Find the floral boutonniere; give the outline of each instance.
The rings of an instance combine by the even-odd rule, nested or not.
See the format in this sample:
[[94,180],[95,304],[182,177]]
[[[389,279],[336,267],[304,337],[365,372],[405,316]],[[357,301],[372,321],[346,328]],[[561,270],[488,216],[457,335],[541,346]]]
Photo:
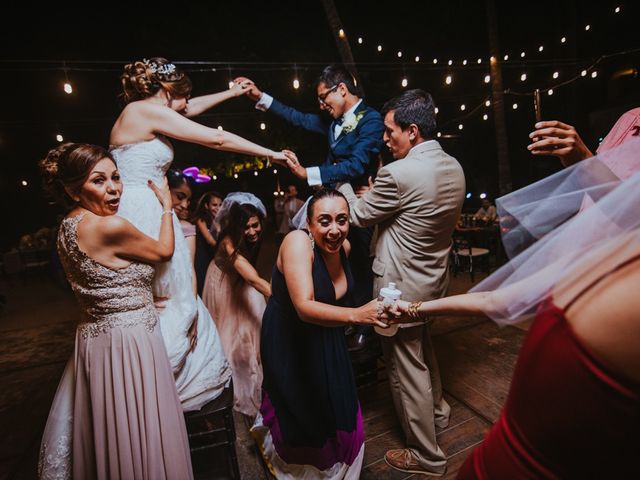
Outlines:
[[359,112],[355,115],[352,115],[348,118],[342,123],[342,133],[346,134],[351,132],[355,129],[357,125],[364,116],[365,114],[365,110]]

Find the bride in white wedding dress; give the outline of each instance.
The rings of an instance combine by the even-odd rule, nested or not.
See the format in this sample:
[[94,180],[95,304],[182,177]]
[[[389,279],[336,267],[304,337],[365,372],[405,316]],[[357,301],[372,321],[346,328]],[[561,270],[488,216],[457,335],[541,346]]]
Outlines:
[[[146,234],[156,238],[159,231],[161,206],[147,185],[148,179],[158,183],[170,166],[173,159],[173,150],[168,137],[217,149],[250,155],[268,157],[274,162],[284,162],[289,151],[277,152],[253,143],[231,133],[202,125],[187,119],[203,112],[227,99],[243,94],[249,83],[237,84],[227,91],[190,99],[191,83],[188,77],[165,59],[153,58],[126,65],[121,77],[125,107],[113,126],[110,138],[111,152],[116,160],[124,186],[118,213]],[[153,287],[155,296],[165,298],[165,306],[160,312],[160,327],[171,365],[174,371],[179,396],[185,410],[199,409],[203,404],[219,395],[229,377],[213,322],[206,309],[198,308],[201,303],[192,287],[192,269],[186,243],[182,235],[178,219],[174,217],[175,249],[172,260],[157,267]],[[192,337],[194,321],[197,321],[197,342]],[[214,351],[218,351],[217,360],[213,359]]]

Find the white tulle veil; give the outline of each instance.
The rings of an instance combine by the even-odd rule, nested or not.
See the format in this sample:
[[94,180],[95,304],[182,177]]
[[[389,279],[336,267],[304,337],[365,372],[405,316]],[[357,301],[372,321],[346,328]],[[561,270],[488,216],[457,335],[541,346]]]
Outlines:
[[306,229],[308,227],[307,216],[307,211],[309,203],[313,196],[309,196],[306,200],[302,206],[290,221],[290,226],[298,230],[302,229]]
[[[638,248],[640,241],[640,139],[632,139],[618,147],[576,164],[536,183],[497,199],[496,204],[500,216],[503,245],[510,261],[472,289],[471,292],[495,291],[497,301],[492,310],[485,312],[499,324],[516,323],[525,315],[532,313],[559,280],[569,278],[577,271],[606,257],[608,252],[617,252],[621,248]],[[624,163],[633,174],[625,179],[619,178],[611,168]],[[633,242],[623,242],[631,236]]]
[[266,208],[261,200],[253,194],[248,192],[231,192],[225,197],[215,218],[215,222],[223,226],[226,224],[228,215],[233,204],[237,203],[240,204],[249,204],[253,206],[262,213],[263,217],[267,216]]

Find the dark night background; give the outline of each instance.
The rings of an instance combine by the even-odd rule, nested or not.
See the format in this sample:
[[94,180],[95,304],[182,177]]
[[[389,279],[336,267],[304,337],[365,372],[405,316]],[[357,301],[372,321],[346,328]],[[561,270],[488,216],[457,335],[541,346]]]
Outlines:
[[[2,252],[16,243],[20,235],[53,223],[60,210],[42,197],[36,165],[62,133],[64,140],[107,144],[110,129],[119,112],[119,77],[123,64],[150,56],[165,56],[188,71],[194,83],[194,96],[226,89],[229,79],[241,74],[253,79],[263,90],[304,111],[317,111],[314,81],[324,65],[341,61],[321,0],[274,2],[177,2],[167,6],[149,2],[99,3],[82,7],[48,5],[36,8],[28,2],[12,6],[19,12],[5,17],[0,39],[0,83],[3,94],[0,113],[0,193],[3,225],[0,246]],[[401,80],[406,75],[408,87],[430,90],[436,102],[443,147],[463,164],[472,198],[467,207],[475,206],[480,191],[495,197],[498,191],[495,134],[492,111],[483,106],[467,118],[463,118],[491,93],[483,78],[488,72],[489,45],[485,2],[455,0],[437,1],[375,2],[334,0],[357,64],[368,103],[377,108],[402,91]],[[637,4],[604,1],[591,5],[575,0],[562,0],[544,3],[496,1],[501,58],[507,52],[510,60],[503,64],[503,88],[529,93],[535,88],[547,89],[578,74],[601,56],[640,48]],[[543,119],[560,119],[576,126],[589,147],[594,149],[621,113],[640,104],[640,80],[637,75],[640,52],[606,58],[596,67],[598,78],[586,77],[554,90],[554,96],[542,95]],[[269,147],[294,149],[305,164],[316,164],[324,158],[327,139],[299,131],[253,108],[253,102],[241,97],[227,102],[194,120],[213,126],[219,126]],[[531,96],[505,95],[505,106],[509,149],[514,189],[559,169],[556,158],[533,158],[525,148],[535,119]],[[257,193],[270,206],[277,177],[270,171],[241,174],[239,179],[220,179],[205,187],[225,192],[247,190]],[[176,166],[213,166],[229,154],[174,141]],[[75,91],[70,95],[63,93],[64,67]],[[294,179],[280,170],[279,177],[283,187]],[[455,77],[452,86],[444,86],[444,76],[450,71]],[[297,91],[291,85],[296,75],[301,85]],[[519,81],[522,72],[528,75],[526,82]],[[383,44],[383,53],[375,51],[378,44]],[[451,68],[446,65],[449,58],[456,62]],[[260,122],[267,123],[264,131],[259,129]],[[551,79],[557,69],[560,79]],[[481,120],[486,111],[489,121]]]

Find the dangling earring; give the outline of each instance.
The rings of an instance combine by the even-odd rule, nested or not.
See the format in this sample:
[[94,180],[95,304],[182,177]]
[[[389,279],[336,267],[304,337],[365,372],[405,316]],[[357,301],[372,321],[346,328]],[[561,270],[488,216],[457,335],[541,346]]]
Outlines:
[[315,248],[315,242],[313,236],[311,232],[308,233],[308,234],[311,244],[312,250],[316,249]]

